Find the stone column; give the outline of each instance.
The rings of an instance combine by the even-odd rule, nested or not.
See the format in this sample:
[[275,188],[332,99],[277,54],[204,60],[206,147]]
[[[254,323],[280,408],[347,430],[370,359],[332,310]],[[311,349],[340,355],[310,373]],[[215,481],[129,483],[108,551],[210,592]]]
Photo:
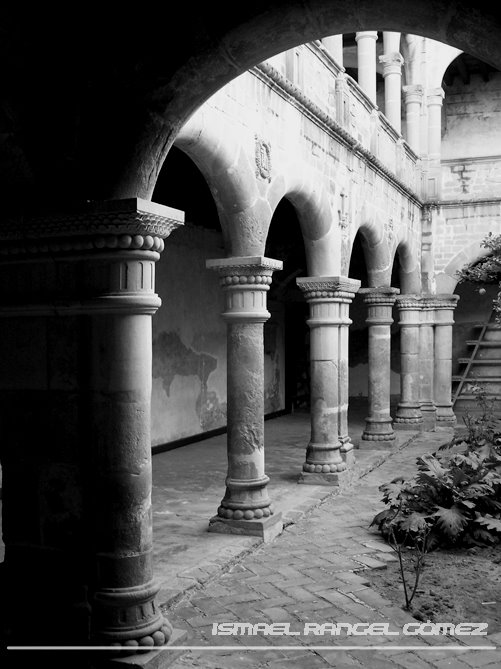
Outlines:
[[440,160],[441,152],[441,111],[445,94],[442,88],[428,90],[427,100],[428,114],[428,158],[431,160]]
[[343,67],[343,34],[338,34],[340,35],[335,35],[326,37],[321,40],[325,48],[340,67]]
[[338,485],[342,482],[343,474],[354,462],[353,446],[349,439],[347,421],[348,393],[348,327],[351,321],[348,317],[349,305],[360,285],[359,281],[343,277],[308,277],[295,280],[309,304],[310,316],[308,323],[311,333],[310,339],[311,417],[311,439],[307,447],[306,458],[299,482],[309,484]]
[[436,415],[437,427],[447,427],[456,425],[456,418],[452,408],[452,329],[454,322],[453,318],[454,310],[459,299],[458,295],[445,294],[443,295],[435,295],[435,361],[434,394],[436,409]]
[[358,83],[362,89],[373,103],[376,104],[376,41],[378,37],[377,31],[356,32],[358,75]]
[[272,272],[282,268],[282,262],[264,257],[234,257],[225,259],[207,260],[207,267],[218,272],[226,298],[226,309],[223,316],[227,323],[227,413],[228,431],[227,438],[228,470],[225,495],[214,517],[210,520],[209,531],[260,536],[266,542],[282,531],[281,513],[275,514],[271,505],[267,485],[270,479],[265,475],[264,452],[264,360],[263,323],[271,316],[266,307],[266,295],[272,280]]
[[[154,291],[154,266],[172,229],[182,223],[182,212],[142,200],[131,199],[98,203],[86,202],[67,212],[24,219],[23,224],[3,227],[0,261],[0,303],[2,355],[14,361],[4,366],[0,389],[4,497],[5,583],[14,642],[52,644],[87,643],[146,648],[166,644],[172,631],[154,600],[159,588],[153,579],[152,550],[150,408],[152,351],[151,318],[161,303]],[[35,601],[42,612],[34,625],[23,619],[21,605]]]
[[428,151],[427,198],[435,200],[440,199],[441,185],[441,166],[440,162],[441,154],[441,112],[444,96],[444,92],[442,88],[428,90],[427,98],[428,120]]
[[423,419],[420,406],[419,392],[420,388],[420,327],[421,323],[420,295],[399,295],[397,301],[400,317],[400,329],[401,365],[400,382],[401,394],[393,426],[397,429],[422,429]]
[[419,398],[421,411],[423,418],[423,430],[434,430],[436,421],[436,408],[434,400],[434,379],[435,373],[434,356],[434,340],[435,304],[433,295],[422,295],[420,300],[421,306],[421,319],[419,349]]
[[385,101],[385,116],[399,133],[401,132],[401,70],[403,62],[403,58],[399,51],[400,33],[388,32],[383,32],[384,50],[384,55],[379,57],[379,62],[383,64],[384,91]]
[[408,85],[403,87],[405,108],[406,112],[406,139],[410,147],[419,155],[420,151],[421,117],[421,108],[423,96],[423,87],[420,85]]
[[368,316],[366,320],[369,330],[368,356],[369,372],[368,395],[369,413],[360,443],[360,448],[377,448],[382,449],[392,447],[396,441],[390,413],[391,340],[392,308],[399,290],[391,287],[381,287],[379,288],[364,288],[359,291],[368,307]]

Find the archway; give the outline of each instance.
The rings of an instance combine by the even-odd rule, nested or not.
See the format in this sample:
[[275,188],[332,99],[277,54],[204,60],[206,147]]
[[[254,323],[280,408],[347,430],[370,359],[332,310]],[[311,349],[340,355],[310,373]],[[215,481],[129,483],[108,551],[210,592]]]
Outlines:
[[[310,383],[309,366],[309,330],[306,323],[308,316],[308,306],[295,280],[307,274],[307,265],[303,238],[296,210],[288,199],[284,196],[275,209],[268,232],[265,255],[283,261],[283,269],[275,273],[268,297],[268,308],[272,316],[265,326],[265,412],[309,410]],[[272,378],[276,380],[271,387],[267,381]]]
[[221,430],[226,424],[226,329],[221,317],[224,303],[217,276],[205,268],[205,261],[209,258],[225,257],[225,248],[216,206],[207,183],[194,162],[180,149],[173,147],[164,163],[154,194],[155,202],[170,204],[185,211],[185,224],[173,232],[156,269],[156,286],[163,303],[153,320],[153,380],[152,403],[152,440],[153,452],[160,452]]

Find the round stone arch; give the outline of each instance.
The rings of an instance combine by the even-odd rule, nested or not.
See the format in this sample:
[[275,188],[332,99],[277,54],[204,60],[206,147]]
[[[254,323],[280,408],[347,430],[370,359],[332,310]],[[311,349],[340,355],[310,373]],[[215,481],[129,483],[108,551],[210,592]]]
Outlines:
[[203,108],[182,128],[174,144],[193,160],[202,173],[208,184],[216,204],[224,238],[226,251],[229,256],[241,256],[262,255],[266,238],[265,226],[272,213],[265,197],[260,193],[256,179],[254,166],[249,159],[249,151],[239,135],[230,125],[221,126],[220,118],[209,108]]
[[366,264],[368,281],[369,287],[378,287],[389,286],[391,281],[392,258],[383,226],[377,219],[377,217],[364,217],[365,221],[358,228],[353,236],[352,247],[354,239],[357,233],[360,233],[361,240]]
[[392,267],[398,255],[399,264],[400,294],[421,294],[421,279],[420,264],[416,252],[408,241],[401,241],[396,247],[392,257]]
[[453,257],[446,266],[443,271],[437,273],[435,277],[436,293],[453,293],[458,282],[457,272],[465,266],[483,258],[489,254],[489,250],[482,246],[482,237],[475,242],[466,246]]
[[[273,214],[280,201],[285,197],[293,206],[296,212],[302,233],[309,276],[335,276],[340,274],[341,260],[341,242],[338,228],[333,223],[334,217],[330,201],[326,189],[318,186],[318,178],[305,167],[298,169],[293,167],[284,174],[280,174],[271,184],[268,193],[268,201]],[[266,231],[267,235],[271,220],[271,216]]]

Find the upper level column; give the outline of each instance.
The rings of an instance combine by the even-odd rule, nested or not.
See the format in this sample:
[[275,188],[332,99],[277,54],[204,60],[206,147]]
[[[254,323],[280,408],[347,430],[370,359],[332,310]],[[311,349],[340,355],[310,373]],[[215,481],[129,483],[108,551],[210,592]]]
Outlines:
[[336,62],[339,66],[343,67],[343,34],[334,35],[323,38],[322,42],[325,48]]
[[433,160],[440,159],[441,153],[441,112],[445,95],[443,88],[429,89],[427,96],[428,118],[428,159]]
[[421,118],[421,107],[424,93],[422,85],[409,85],[403,87],[405,108],[406,110],[406,139],[410,147],[419,155],[420,150]]
[[358,82],[360,86],[374,104],[376,104],[376,43],[378,36],[377,31],[356,32],[358,72]]
[[384,51],[384,55],[379,57],[379,62],[383,64],[384,91],[385,97],[385,107],[384,112],[386,117],[397,131],[401,133],[401,70],[403,62],[403,58],[399,51],[400,33],[390,32],[383,32]]
[[441,168],[440,164],[441,150],[441,111],[445,94],[442,88],[428,90],[427,100],[428,118],[428,178],[427,195],[429,199],[438,199],[440,196],[441,184]]
[[269,479],[265,474],[264,445],[264,359],[263,324],[270,316],[266,304],[267,293],[272,280],[272,272],[282,269],[282,261],[258,256],[254,257],[237,257],[207,260],[207,267],[218,272],[226,300],[226,309],[223,316],[227,324],[227,441],[228,471],[226,479],[226,492],[215,516],[210,520],[209,531],[254,535],[266,541],[272,538],[282,530],[281,513],[274,514],[267,488]]

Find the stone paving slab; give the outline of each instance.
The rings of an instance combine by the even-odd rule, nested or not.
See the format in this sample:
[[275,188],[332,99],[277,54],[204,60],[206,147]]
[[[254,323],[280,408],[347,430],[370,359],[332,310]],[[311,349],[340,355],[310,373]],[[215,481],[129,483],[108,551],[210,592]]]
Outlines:
[[[190,588],[196,588],[218,575],[222,568],[232,564],[262,543],[259,538],[211,533],[207,531],[209,519],[214,515],[224,493],[227,462],[225,434],[212,438],[153,456],[153,511],[155,575],[161,585],[158,602],[165,605],[174,602]],[[275,510],[282,513],[285,528],[295,523],[330,496],[337,493],[336,487],[320,485],[298,485],[298,478],[301,471],[310,434],[310,414],[297,413],[265,422],[265,442],[266,472],[270,479],[269,490]],[[357,464],[347,478],[348,485],[381,464],[392,451],[357,451]],[[362,415],[355,414],[350,421],[350,432],[355,446],[363,429]],[[405,431],[398,431],[396,449],[409,441],[416,433]]]
[[[203,650],[190,650],[170,664],[173,669],[228,667],[234,669],[244,668],[339,667],[395,668],[488,667],[501,666],[501,652],[495,648],[500,636],[463,640],[446,636],[434,637],[411,637],[400,634],[405,622],[417,622],[408,613],[371,589],[365,576],[369,569],[385,567],[391,550],[369,525],[375,513],[383,507],[378,486],[396,476],[408,476],[413,471],[416,457],[437,447],[451,438],[451,432],[421,433],[400,450],[391,453],[384,461],[337,495],[329,495],[313,506],[271,543],[255,545],[216,576],[186,593],[180,600],[164,609],[174,626],[187,631],[186,646],[202,646]],[[304,635],[305,623],[323,624],[327,622],[362,623],[387,623],[394,636],[356,636]],[[290,623],[290,629],[301,633],[293,636],[213,636],[212,627],[215,622]],[[472,644],[489,646],[486,650],[470,650]]]

